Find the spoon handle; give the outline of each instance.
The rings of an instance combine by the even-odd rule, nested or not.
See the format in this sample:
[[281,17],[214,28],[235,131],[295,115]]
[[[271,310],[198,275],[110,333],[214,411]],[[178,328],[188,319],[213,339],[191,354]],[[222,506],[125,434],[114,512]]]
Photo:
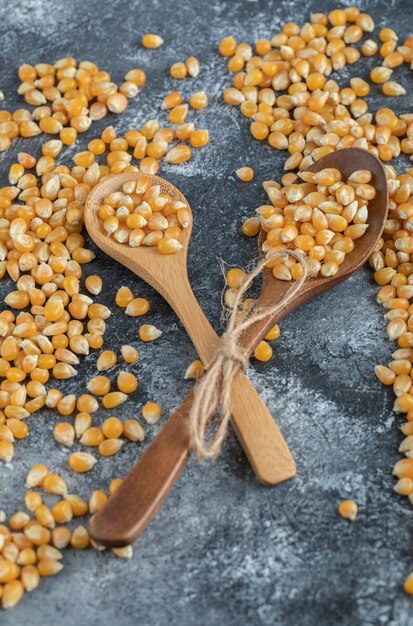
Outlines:
[[[293,477],[296,473],[294,460],[280,431],[269,411],[250,381],[245,374],[240,373],[234,381],[231,393],[232,407],[232,424],[255,474],[263,485],[274,485]],[[206,317],[197,300],[187,279],[182,279],[171,284],[166,297],[177,314],[188,333],[203,363],[207,367],[214,355],[219,338]],[[252,333],[247,333],[254,343],[254,328]],[[244,339],[249,350],[250,346],[246,335]],[[255,328],[255,335],[259,329]]]
[[[170,417],[158,435],[133,467],[114,494],[110,497],[105,507],[91,518],[90,525],[91,535],[97,543],[108,546],[118,547],[130,544],[138,538],[153,519],[172,489],[183,470],[191,454],[187,419],[192,404],[193,388]],[[271,419],[273,425],[272,438],[272,453],[268,467],[271,480],[277,475],[279,482],[293,477],[296,472],[295,464],[290,452],[277,426]],[[259,433],[259,416],[255,421],[250,417],[256,415],[257,400],[265,408],[265,406],[241,370],[233,382],[232,399],[240,398],[243,408],[243,415],[248,422],[250,428],[258,429],[253,434]],[[254,326],[241,340],[242,346],[251,351],[268,329],[268,323],[260,323]],[[243,446],[245,434],[249,436],[249,430],[243,432],[244,422],[232,421]],[[265,452],[268,448],[268,443],[259,435],[256,439]],[[263,480],[264,484],[275,484],[267,481]]]
[[167,421],[158,435],[133,467],[114,494],[112,494],[103,509],[92,516],[89,526],[92,537],[98,544],[113,547],[120,547],[132,544],[143,532],[155,516],[175,484],[190,457],[190,445],[189,434],[185,417],[189,413],[194,393],[191,391]]

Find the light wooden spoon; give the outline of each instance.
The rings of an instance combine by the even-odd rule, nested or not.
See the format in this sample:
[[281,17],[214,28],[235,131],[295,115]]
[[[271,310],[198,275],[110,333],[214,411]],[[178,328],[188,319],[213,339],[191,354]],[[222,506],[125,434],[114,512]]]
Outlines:
[[[124,182],[143,176],[139,171],[111,176],[96,186],[89,195],[85,205],[85,225],[93,241],[107,254],[134,272],[161,294],[174,310],[187,331],[203,363],[207,366],[214,353],[218,337],[196,300],[189,283],[187,273],[187,252],[192,225],[183,230],[182,242],[183,247],[178,253],[165,255],[158,252],[157,248],[142,246],[135,248],[119,243],[107,235],[100,222],[97,211],[103,198],[108,194],[120,189]],[[259,480],[266,485],[273,485],[291,478],[296,474],[295,462],[279,429],[263,402],[246,376],[241,372],[234,382],[232,389],[232,424],[253,469]],[[156,176],[150,176],[154,184],[161,186],[161,191],[190,205],[180,191],[168,182]]]
[[[122,546],[130,544],[138,538],[156,514],[183,470],[190,456],[190,445],[187,422],[193,396],[192,390],[167,421],[162,430],[140,458],[103,509],[93,516],[90,522],[90,532],[97,543],[109,546]],[[335,276],[327,278],[319,277],[308,280],[292,302],[277,317],[254,325],[241,339],[241,346],[250,354],[274,324],[289,313],[318,295],[334,287],[349,277],[365,263],[381,235],[387,214],[388,194],[386,178],[381,162],[367,151],[355,148],[345,148],[322,158],[311,167],[310,171],[318,171],[324,168],[338,168],[347,179],[357,169],[369,169],[372,174],[372,183],[377,191],[376,197],[369,204],[369,227],[363,237],[357,240],[354,252],[348,255]],[[275,280],[270,270],[265,270],[259,305],[269,306],[280,300],[285,294],[291,283]]]

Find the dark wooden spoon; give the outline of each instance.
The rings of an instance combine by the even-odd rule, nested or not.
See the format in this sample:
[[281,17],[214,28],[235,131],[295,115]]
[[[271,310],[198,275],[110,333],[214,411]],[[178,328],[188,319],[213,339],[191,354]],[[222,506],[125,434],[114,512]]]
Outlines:
[[[99,544],[116,547],[130,544],[137,539],[154,517],[187,463],[191,453],[187,422],[193,396],[193,389],[169,418],[163,428],[126,477],[119,488],[109,499],[105,507],[91,518],[90,531],[93,538]],[[367,260],[381,235],[387,214],[388,192],[384,169],[380,161],[366,150],[355,148],[346,148],[327,155],[308,168],[314,172],[327,168],[338,168],[346,180],[355,170],[366,169],[372,173],[372,183],[377,191],[375,198],[369,202],[369,227],[366,232],[356,243],[354,251],[346,257],[337,274],[331,277],[318,277],[307,281],[289,304],[274,318],[259,322],[250,328],[241,339],[242,346],[250,356],[255,347],[264,337],[272,326],[289,313],[318,295],[334,287],[357,271]],[[258,305],[269,306],[283,298],[291,283],[274,279],[270,269],[263,272],[263,285]]]

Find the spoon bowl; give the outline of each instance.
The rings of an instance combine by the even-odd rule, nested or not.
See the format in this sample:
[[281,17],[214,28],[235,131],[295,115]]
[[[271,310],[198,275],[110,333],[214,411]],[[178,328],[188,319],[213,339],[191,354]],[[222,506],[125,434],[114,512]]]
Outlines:
[[[180,241],[183,247],[180,251],[174,254],[162,254],[158,252],[157,246],[147,246],[131,247],[127,244],[117,242],[104,231],[98,215],[99,206],[105,196],[119,190],[125,182],[132,180],[139,180],[143,176],[142,171],[111,175],[93,188],[86,202],[84,216],[86,229],[96,245],[109,256],[136,273],[169,301],[170,295],[167,289],[167,284],[163,277],[167,275],[172,277],[182,266],[186,266],[188,249],[192,228],[192,219],[187,228],[183,229]],[[167,181],[157,176],[145,174],[151,181],[152,185],[160,186],[161,192],[176,200],[180,200],[185,203],[192,216],[192,210],[187,200],[179,190]]]

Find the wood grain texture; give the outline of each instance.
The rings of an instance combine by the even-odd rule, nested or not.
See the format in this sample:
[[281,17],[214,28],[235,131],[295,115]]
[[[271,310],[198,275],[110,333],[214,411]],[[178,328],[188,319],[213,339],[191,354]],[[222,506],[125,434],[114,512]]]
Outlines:
[[[106,234],[101,225],[97,214],[97,210],[104,196],[120,188],[123,183],[129,180],[141,177],[141,173],[132,172],[109,177],[93,189],[86,203],[85,210],[85,224],[90,235],[97,245],[110,256],[133,271],[158,291],[175,311],[188,333],[201,359],[206,367],[213,356],[219,338],[210,324],[198,303],[189,284],[187,273],[187,251],[192,227],[184,229],[182,244],[183,248],[179,253],[171,255],[161,255],[156,248],[144,247],[132,248],[124,244],[120,244]],[[258,479],[265,485],[275,485],[296,475],[295,462],[279,429],[265,405],[246,376],[241,372],[236,387],[232,394],[232,422],[248,459]],[[166,181],[156,176],[150,176],[154,184],[160,186],[162,191],[189,204],[182,194],[173,186]]]
[[[126,545],[137,539],[157,512],[182,471],[190,454],[188,432],[184,425],[190,409],[192,390],[169,419],[165,426],[128,475],[114,495],[110,497],[106,506],[92,518],[90,525],[91,534],[98,543],[110,546]],[[382,164],[371,154],[361,149],[349,148],[338,151],[320,159],[310,169],[315,172],[326,167],[337,167],[347,177],[356,169],[368,169],[372,174],[372,183],[377,191],[375,199],[369,203],[369,227],[364,236],[357,241],[356,252],[347,256],[337,276],[326,278],[321,277],[307,281],[292,303],[281,312],[278,318],[256,323],[241,339],[242,346],[250,354],[274,323],[315,296],[335,286],[359,269],[367,259],[381,235],[387,214],[388,198],[387,182]],[[269,305],[283,296],[290,284],[274,279],[270,270],[265,270],[262,291],[259,302],[263,306]],[[242,399],[248,407],[248,397],[240,375],[234,382],[233,393],[241,394]],[[281,459],[284,451],[282,447],[278,452]],[[237,432],[241,442],[243,433]]]

